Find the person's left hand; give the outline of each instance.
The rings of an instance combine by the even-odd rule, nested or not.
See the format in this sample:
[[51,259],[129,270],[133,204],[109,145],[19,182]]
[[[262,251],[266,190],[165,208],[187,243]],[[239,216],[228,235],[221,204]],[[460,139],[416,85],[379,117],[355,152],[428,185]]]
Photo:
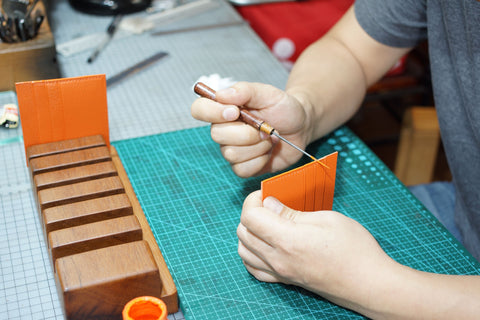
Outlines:
[[304,212],[295,211],[285,206],[273,197],[266,198],[262,204],[261,191],[256,191],[248,196],[244,203],[241,220],[237,230],[239,241],[238,252],[249,272],[259,280],[269,282],[279,282],[300,286],[350,308],[352,303],[358,303],[377,281],[381,281],[383,277],[389,277],[395,262],[387,256],[373,237],[364,227],[354,220],[334,211]]

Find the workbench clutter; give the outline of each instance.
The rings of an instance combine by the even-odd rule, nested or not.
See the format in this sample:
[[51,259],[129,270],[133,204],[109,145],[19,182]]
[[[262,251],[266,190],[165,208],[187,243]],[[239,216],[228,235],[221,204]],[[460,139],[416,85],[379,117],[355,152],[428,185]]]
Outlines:
[[130,300],[142,296],[152,296],[162,300],[170,312],[178,312],[178,301],[176,288],[159,248],[115,149],[109,142],[105,75],[17,83],[17,93],[21,116],[25,150],[40,222],[43,228],[44,236],[47,245],[60,299],[67,319],[119,319],[125,306]]
[[37,35],[46,13],[39,9],[34,10],[39,0],[33,0],[33,2],[25,0],[3,0],[2,7],[2,11],[0,14],[0,38],[3,42],[10,43],[25,41],[32,39]]
[[18,108],[16,104],[11,103],[1,106],[0,104],[0,126],[7,128],[13,129],[18,127],[19,123],[19,119]]
[[56,55],[54,39],[47,21],[45,7],[41,1],[35,0],[0,0],[0,70],[2,70],[0,77],[0,91],[14,91],[16,82],[35,80],[58,78],[59,72],[56,60]]
[[107,1],[89,0],[69,0],[69,2],[73,8],[80,11],[88,14],[105,15],[112,15],[132,13],[142,11],[148,8],[151,4],[153,0],[111,0]]

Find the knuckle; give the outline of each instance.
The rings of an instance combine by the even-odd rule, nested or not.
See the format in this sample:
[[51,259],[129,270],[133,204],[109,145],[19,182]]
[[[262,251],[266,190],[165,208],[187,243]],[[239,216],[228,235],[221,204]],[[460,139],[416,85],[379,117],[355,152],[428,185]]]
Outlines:
[[219,143],[222,137],[222,131],[220,127],[218,125],[212,124],[211,127],[210,132],[212,140],[218,143]]
[[242,178],[247,178],[253,175],[252,171],[245,168],[245,166],[233,164],[232,167],[233,172],[239,177]]
[[235,163],[239,161],[239,155],[237,151],[233,147],[229,146],[222,146],[221,149],[222,154],[225,159],[229,162],[231,163]]
[[198,99],[193,103],[192,102],[191,109],[191,113],[192,117],[198,120],[200,120],[199,114],[200,114],[199,110],[199,106]]
[[201,120],[206,121],[208,117],[209,113],[204,110],[209,110],[205,104],[209,102],[204,100],[207,100],[203,98],[199,98],[192,103],[191,109],[191,113],[194,118],[198,120]]
[[284,207],[280,214],[280,216],[281,216],[286,219],[291,221],[295,221],[295,220],[297,216],[296,211],[293,210],[287,207]]
[[274,260],[271,264],[271,267],[274,273],[278,275],[283,278],[287,278],[289,277],[291,273],[287,265],[282,261],[278,260]]
[[245,248],[239,240],[237,251],[238,255],[243,259],[244,259],[245,249]]

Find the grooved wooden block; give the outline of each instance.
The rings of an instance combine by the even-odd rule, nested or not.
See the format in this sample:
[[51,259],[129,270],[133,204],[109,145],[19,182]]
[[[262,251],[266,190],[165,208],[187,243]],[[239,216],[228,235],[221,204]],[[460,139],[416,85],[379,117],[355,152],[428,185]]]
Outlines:
[[47,234],[53,231],[65,228],[75,227],[80,225],[128,215],[133,215],[133,209],[127,195],[123,193],[106,197],[101,197],[74,203],[63,205],[45,209],[42,213],[45,230]]
[[160,274],[149,247],[144,240],[95,250],[56,259],[56,278],[60,296],[63,301],[65,314],[68,319],[121,319],[121,312],[125,304],[130,300],[136,297],[146,295],[161,297],[162,288]]
[[127,194],[133,207],[134,213],[137,217],[142,227],[143,233],[143,238],[149,245],[156,263],[159,268],[162,281],[162,293],[160,297],[166,304],[169,313],[174,313],[178,311],[179,307],[177,290],[174,282],[167,265],[160,250],[149,224],[132,187],[127,174],[115,149],[112,145],[111,149],[112,159],[117,169],[118,174],[124,185]]
[[108,148],[104,146],[96,147],[69,152],[34,158],[30,160],[30,169],[33,175],[45,172],[64,169],[82,165],[92,164],[104,161],[109,161],[111,158]]
[[38,200],[41,210],[52,207],[85,200],[117,194],[123,193],[124,189],[121,181],[118,176],[103,178],[69,185],[46,189],[38,192]]
[[48,234],[48,243],[51,253],[52,262],[55,263],[56,259],[66,256],[88,251],[125,243],[142,240],[142,230],[137,218],[133,215],[92,223],[70,228],[53,231]]
[[66,319],[121,319],[121,312],[125,304],[135,297],[147,295],[160,298],[165,302],[170,313],[178,312],[178,297],[175,284],[115,149],[110,145],[109,136],[105,75],[16,83],[23,131],[23,140],[35,196],[54,269],[57,286]]
[[103,162],[60,170],[38,174],[33,177],[34,183],[38,191],[43,189],[55,187],[101,178],[118,175],[116,169],[111,161]]
[[106,144],[102,136],[100,135],[95,135],[93,136],[83,137],[75,139],[65,140],[43,144],[33,145],[27,148],[26,153],[28,159],[32,159],[38,157],[74,151],[101,146],[105,146]]

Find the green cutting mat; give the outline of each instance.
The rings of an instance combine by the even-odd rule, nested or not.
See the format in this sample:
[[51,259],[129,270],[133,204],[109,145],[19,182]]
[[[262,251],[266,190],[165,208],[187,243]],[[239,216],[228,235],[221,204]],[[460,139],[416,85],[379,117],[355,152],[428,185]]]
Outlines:
[[[249,275],[237,253],[237,242],[236,231],[243,201],[250,192],[260,188],[260,181],[266,177],[246,179],[236,177],[220,153],[218,146],[210,139],[209,127],[197,128],[122,141],[114,143],[145,213],[177,286],[181,307],[186,319],[291,319],[362,318],[357,314],[334,305],[300,288],[259,282]],[[342,128],[309,148],[310,153],[320,156],[335,151],[339,151],[334,209],[357,220],[370,230],[388,254],[399,262],[424,271],[453,274],[480,274],[480,265],[463,248],[409,192],[377,157],[354,135],[346,128]]]

